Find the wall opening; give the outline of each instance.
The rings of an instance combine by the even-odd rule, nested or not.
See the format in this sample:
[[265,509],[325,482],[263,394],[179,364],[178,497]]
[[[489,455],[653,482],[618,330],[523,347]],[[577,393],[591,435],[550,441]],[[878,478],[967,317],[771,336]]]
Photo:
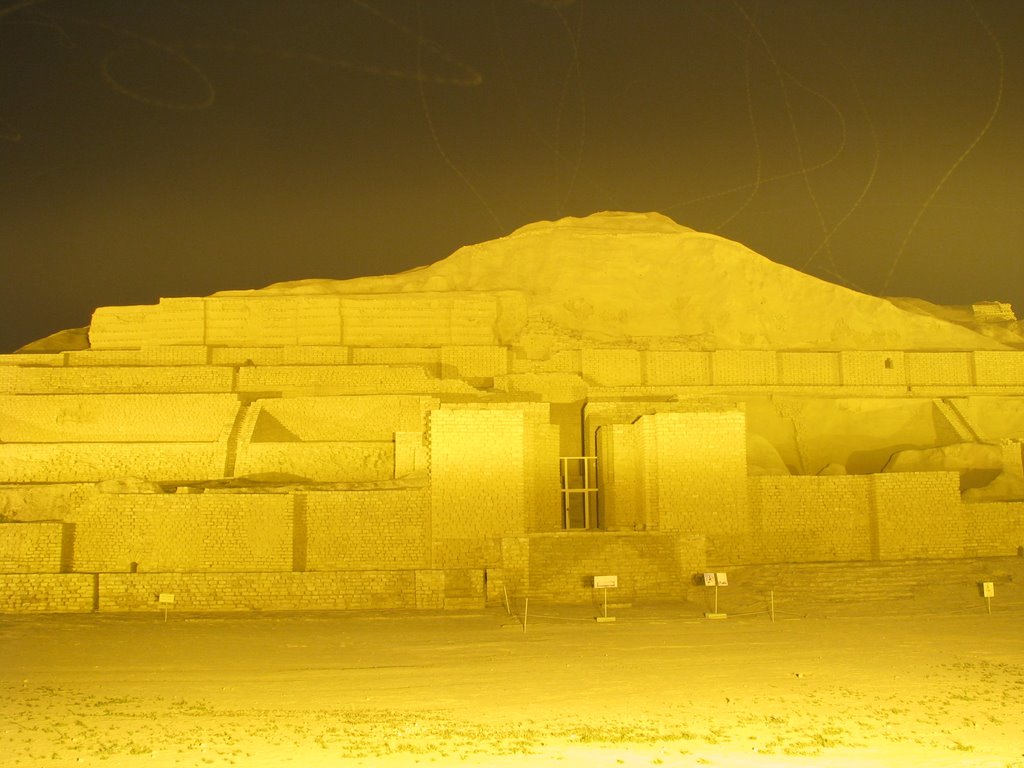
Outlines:
[[597,456],[560,457],[561,494],[562,506],[562,529],[567,530],[586,530],[599,527],[598,513]]

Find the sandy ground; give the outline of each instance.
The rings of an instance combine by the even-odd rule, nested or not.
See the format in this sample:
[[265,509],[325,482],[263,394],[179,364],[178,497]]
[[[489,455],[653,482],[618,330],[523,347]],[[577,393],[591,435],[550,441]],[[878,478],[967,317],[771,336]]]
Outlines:
[[695,766],[1024,766],[1024,609],[985,611],[980,600],[977,612],[831,619],[755,616],[710,620],[672,606],[612,607],[615,623],[597,623],[590,607],[532,606],[527,628],[502,609],[474,614],[420,615],[322,613],[218,615],[68,615],[0,617],[0,766],[404,766],[410,765]]

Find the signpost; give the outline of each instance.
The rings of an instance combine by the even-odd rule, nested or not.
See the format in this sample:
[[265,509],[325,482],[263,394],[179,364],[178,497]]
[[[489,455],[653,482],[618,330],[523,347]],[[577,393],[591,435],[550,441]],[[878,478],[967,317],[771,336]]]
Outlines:
[[727,573],[723,572],[717,572],[715,573],[703,573],[704,586],[709,587],[714,587],[714,608],[713,612],[706,612],[705,617],[709,619],[723,619],[727,617],[727,614],[718,612],[718,588],[728,586],[728,580]]
[[169,607],[173,605],[175,601],[175,597],[173,593],[160,593],[158,596],[158,603],[163,607],[165,622],[166,624]]
[[594,589],[603,589],[603,616],[596,617],[596,621],[600,623],[615,622],[615,617],[608,617],[607,600],[607,590],[610,588],[617,588],[617,575],[610,575],[608,576],[593,576],[593,583]]
[[994,595],[994,582],[982,582],[980,584],[982,595],[986,600],[988,613],[991,614],[991,600]]

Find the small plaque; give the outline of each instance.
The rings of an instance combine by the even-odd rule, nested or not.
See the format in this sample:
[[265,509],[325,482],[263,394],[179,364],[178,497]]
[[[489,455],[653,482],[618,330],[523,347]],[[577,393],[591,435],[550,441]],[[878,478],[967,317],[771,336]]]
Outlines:
[[617,588],[617,575],[610,575],[608,576],[594,576],[594,588]]
[[173,593],[160,593],[158,596],[158,602],[161,604],[173,604],[175,601],[175,597]]
[[728,580],[726,572],[719,572],[715,574],[717,586],[728,586]]
[[981,582],[982,592],[982,596],[988,598],[994,597],[994,582]]
[[716,573],[704,573],[703,576],[705,586],[710,587],[716,585]]

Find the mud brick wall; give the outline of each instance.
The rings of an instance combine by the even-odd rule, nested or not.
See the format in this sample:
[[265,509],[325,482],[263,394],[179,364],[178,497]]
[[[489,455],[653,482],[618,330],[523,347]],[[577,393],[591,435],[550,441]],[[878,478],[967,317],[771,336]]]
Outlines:
[[83,505],[87,499],[97,495],[96,485],[92,483],[69,484],[30,484],[0,485],[0,521],[59,521],[64,519],[66,515]]
[[838,353],[830,352],[779,352],[777,357],[778,371],[778,383],[784,385],[823,386],[838,386],[841,382],[840,357]]
[[229,394],[148,394],[144,395],[0,395],[0,442],[8,443],[143,442],[214,442],[226,437],[238,408],[237,397]]
[[174,595],[174,602],[169,611],[302,610],[372,610],[417,608],[416,571],[369,571],[278,573],[172,573],[100,574],[98,601],[100,611],[163,611],[157,597],[161,594]]
[[744,384],[755,385],[768,385],[778,383],[777,357],[775,351],[748,351],[718,350],[711,353],[712,382],[715,386]]
[[583,603],[604,599],[593,589],[593,576],[618,575],[618,588],[609,590],[608,601],[683,597],[692,580],[692,575],[702,569],[705,560],[700,539],[680,537],[677,533],[640,532],[592,534],[584,531],[529,535],[529,577],[528,596],[533,600],[560,603]]
[[973,353],[975,374],[975,383],[980,386],[1024,386],[1024,352],[1014,351],[977,351]]
[[752,542],[748,560],[761,563],[866,560],[877,557],[877,542],[873,528],[870,476],[802,477],[774,476],[749,477],[749,496]]
[[[773,590],[775,607],[780,613],[794,615],[834,615],[843,603],[876,602],[870,613],[905,611],[905,600],[942,598],[951,612],[973,610],[980,614],[985,613],[985,604],[979,593],[979,582],[990,581],[995,583],[994,611],[999,609],[1000,602],[1017,603],[1024,593],[1024,559],[1017,557],[993,557],[984,559],[935,559],[850,563],[808,563],[741,566],[728,569],[730,586],[720,591],[720,602],[725,611],[748,610],[757,605],[766,613],[769,607],[769,592]],[[690,599],[708,598],[704,588],[694,588]]]
[[524,439],[523,466],[525,489],[525,525],[529,532],[556,531],[562,529],[560,497],[561,482],[558,460],[560,453],[560,431],[558,426],[550,423],[550,406],[546,403],[523,404],[524,418]]
[[231,392],[233,388],[232,370],[227,368],[195,366],[144,367],[140,366],[102,367],[30,367],[0,366],[0,393],[13,394],[31,394],[92,393],[104,394],[125,393],[198,393]]
[[340,298],[342,321],[342,343],[350,346],[417,347],[438,347],[446,345],[493,345],[498,343],[496,326],[499,316],[498,297],[488,294],[425,293],[421,294],[389,294],[346,296]]
[[143,345],[145,325],[151,312],[156,309],[155,305],[137,305],[133,306],[124,306],[102,307],[95,309],[92,315],[88,333],[91,348],[95,350],[112,349],[127,349],[138,348]]
[[135,478],[152,481],[184,482],[223,477],[225,461],[225,445],[215,443],[73,443],[55,444],[36,443],[32,444],[0,444],[0,475],[6,483],[67,483],[92,482],[120,478]]
[[842,351],[840,356],[843,386],[906,386],[906,370],[903,352],[891,351]]
[[15,523],[0,523],[0,573],[58,573],[62,571],[62,558],[64,527],[62,522],[19,522]]
[[74,572],[127,572],[135,562],[139,571],[290,571],[293,566],[293,509],[291,497],[285,494],[208,493],[201,494],[100,494],[69,515],[66,521],[74,524],[72,563]]
[[959,474],[955,472],[921,472],[917,473],[885,473],[871,476],[874,495],[873,504],[878,516],[879,559],[894,559],[963,557],[967,521],[959,490]]
[[420,569],[430,567],[431,547],[430,493],[427,488],[413,490],[314,492],[305,494],[304,544],[305,556],[305,571]]
[[642,416],[636,425],[641,430],[646,518],[656,529],[706,534],[709,554],[739,556],[749,542],[745,418],[742,411],[665,413]]
[[67,352],[59,352],[57,353],[12,353],[0,354],[0,366],[32,366],[59,367],[65,364]]
[[652,386],[667,385],[706,386],[711,384],[711,355],[707,352],[664,350],[652,350],[644,353],[646,362],[645,383]]
[[968,557],[982,557],[1020,554],[1024,545],[1024,502],[987,502],[964,504],[963,513],[966,521],[964,537],[964,555]]
[[536,360],[525,357],[513,356],[510,365],[510,371],[514,373],[568,373],[579,374],[582,370],[582,354],[580,350],[562,350],[551,354],[541,359]]
[[168,366],[205,365],[209,362],[208,348],[201,345],[192,346],[156,347],[137,349],[115,349],[111,350],[95,349],[65,352],[65,364],[69,366]]
[[366,442],[250,442],[237,456],[234,471],[235,476],[241,477],[267,475],[281,475],[318,482],[371,482],[393,479],[395,470],[394,442]]
[[906,369],[907,384],[913,386],[936,385],[971,385],[974,379],[973,357],[971,352],[904,352],[904,358]]
[[253,437],[254,441],[287,439],[275,435],[275,430],[261,428],[266,421],[270,421],[293,439],[303,441],[373,441],[392,440],[394,432],[424,432],[427,412],[438,405],[438,399],[413,395],[362,395],[311,398],[303,397],[261,400],[262,412]]
[[90,612],[94,609],[96,576],[92,574],[57,574],[43,573],[21,574],[0,574],[0,613]]
[[443,408],[430,413],[430,428],[432,537],[435,547],[434,567],[469,567],[473,565],[455,554],[459,541],[480,541],[485,537],[525,532],[526,522],[526,489],[524,459],[525,418],[522,410],[455,408]]
[[508,347],[500,346],[477,346],[444,346],[440,350],[441,375],[446,378],[491,378],[509,373],[510,351]]
[[353,365],[349,366],[297,366],[243,367],[238,370],[238,392],[260,392],[293,390],[326,389],[341,394],[348,393],[353,394],[376,395],[395,393],[420,394],[453,391],[476,392],[471,388],[459,381],[444,381],[428,377],[422,367],[416,366],[397,367],[381,365]]
[[628,349],[614,349],[584,348],[581,352],[582,376],[589,383],[599,386],[638,386],[643,383],[642,360],[640,351]]
[[441,349],[436,347],[353,347],[351,354],[351,363],[363,365],[420,365],[433,375],[440,375],[440,363]]
[[241,366],[247,365],[346,365],[352,362],[350,348],[342,346],[292,346],[270,347],[259,346],[209,347],[210,364],[215,365]]
[[341,344],[340,302],[337,296],[296,295],[280,296],[265,295],[237,297],[210,297],[205,299],[205,343],[211,345],[236,346],[264,346],[269,347],[303,345],[316,346]]
[[598,462],[599,484],[599,519],[602,527],[607,531],[645,529],[652,523],[647,518],[647,511],[644,500],[644,484],[641,473],[643,462],[640,431],[627,424],[609,424],[601,427],[597,432],[597,454],[602,459]]

